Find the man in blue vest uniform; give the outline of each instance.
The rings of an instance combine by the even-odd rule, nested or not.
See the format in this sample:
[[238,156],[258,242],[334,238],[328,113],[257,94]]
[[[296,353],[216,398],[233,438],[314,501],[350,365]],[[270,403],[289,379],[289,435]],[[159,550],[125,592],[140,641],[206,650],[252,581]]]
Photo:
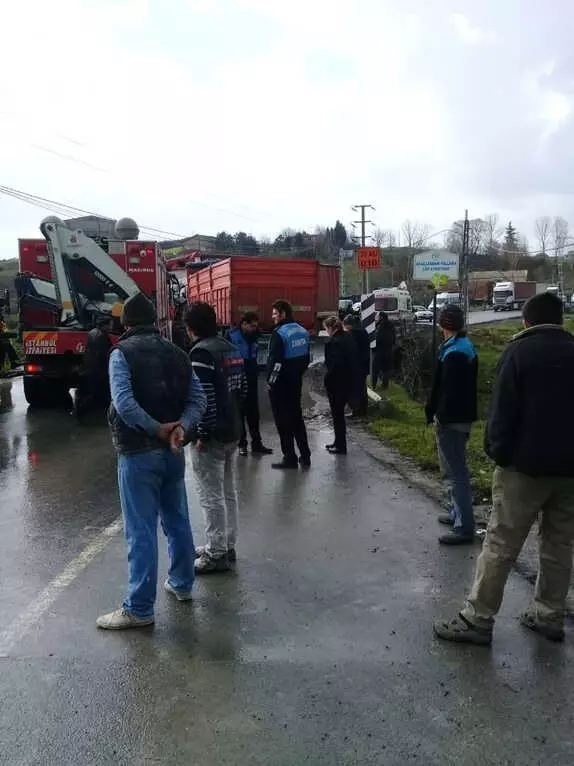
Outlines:
[[248,456],[246,421],[251,438],[252,454],[265,455],[272,454],[272,450],[263,445],[260,430],[260,419],[258,395],[258,360],[259,316],[254,312],[246,312],[241,319],[240,326],[229,331],[227,335],[228,340],[240,351],[244,364],[244,370],[247,382],[247,394],[242,404],[242,426],[240,439],[238,445],[240,455]]
[[[302,385],[303,376],[310,362],[310,344],[308,331],[294,321],[292,307],[287,301],[279,300],[273,304],[273,320],[276,326],[270,340],[267,382],[273,414],[280,438],[283,457],[282,461],[272,464],[273,469],[297,469],[299,465],[304,468],[311,467],[310,450],[301,407]],[[295,441],[301,454],[298,459],[295,450]]]

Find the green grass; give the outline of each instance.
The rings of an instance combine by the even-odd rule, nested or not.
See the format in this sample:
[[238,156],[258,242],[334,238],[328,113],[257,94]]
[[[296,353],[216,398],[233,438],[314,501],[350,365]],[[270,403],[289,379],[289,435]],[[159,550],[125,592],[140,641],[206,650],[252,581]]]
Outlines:
[[[439,467],[433,428],[426,425],[425,413],[423,404],[410,399],[402,387],[392,384],[382,405],[375,410],[370,422],[370,428],[374,434],[401,454],[412,459],[421,469],[439,475]],[[495,325],[474,328],[469,336],[477,348],[479,356],[479,374],[478,391],[480,420],[474,424],[469,442],[467,457],[473,485],[476,503],[482,503],[490,499],[493,464],[485,454],[483,449],[484,429],[499,355],[513,335],[521,329],[519,322],[502,322]],[[566,319],[565,326],[574,333],[574,319]]]

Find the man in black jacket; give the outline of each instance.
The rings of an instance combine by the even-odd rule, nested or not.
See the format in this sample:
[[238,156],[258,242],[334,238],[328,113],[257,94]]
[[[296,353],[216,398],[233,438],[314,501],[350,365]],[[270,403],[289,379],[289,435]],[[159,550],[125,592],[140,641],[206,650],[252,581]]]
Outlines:
[[206,525],[206,546],[196,549],[195,573],[200,575],[229,571],[236,558],[236,549],[238,505],[235,483],[234,456],[241,430],[241,409],[246,387],[243,359],[237,347],[218,335],[216,313],[208,303],[196,302],[189,307],[186,320],[190,337],[194,344],[190,353],[193,370],[199,379],[206,397],[207,405],[205,413],[194,434],[195,448],[192,453],[192,462],[198,486],[198,491]]
[[357,346],[351,332],[345,332],[341,323],[337,317],[333,316],[326,320],[324,326],[329,336],[325,349],[325,359],[326,373],[324,381],[329,400],[333,420],[334,434],[334,443],[325,446],[331,454],[342,455],[347,454],[347,448],[345,414],[345,407],[357,389],[357,380],[359,364]]
[[520,618],[524,626],[556,642],[564,639],[565,604],[570,582],[574,544],[574,454],[570,441],[574,426],[574,337],[562,328],[563,310],[561,301],[548,292],[530,298],[524,308],[523,317],[526,329],[513,339],[500,357],[485,441],[486,452],[496,463],[493,481],[493,509],[471,592],[459,616],[450,622],[435,622],[435,633],[443,639],[485,645],[491,644],[494,620],[500,607],[507,578],[535,521],[539,516],[540,546],[539,572],[532,605]]
[[100,409],[104,411],[110,404],[110,391],[108,367],[110,350],[112,346],[109,335],[112,324],[112,317],[100,317],[88,334],[83,358],[79,384],[76,392],[75,403],[75,414],[79,419],[90,411]]
[[369,334],[362,326],[359,319],[352,315],[347,315],[344,320],[344,330],[350,334],[354,340],[356,349],[355,355],[357,368],[354,378],[354,388],[357,390],[351,392],[351,404],[353,407],[353,415],[359,417],[367,415],[368,407],[367,381],[370,371],[371,352]]
[[474,542],[475,527],[472,502],[472,489],[466,461],[466,449],[472,426],[477,417],[477,390],[478,358],[476,350],[464,333],[464,314],[458,306],[449,305],[441,312],[439,323],[445,340],[440,349],[431,394],[426,407],[427,424],[435,424],[438,452],[440,465],[450,484],[452,511],[439,517],[439,522],[452,526],[452,531],[440,536],[439,543],[449,545],[469,544]]

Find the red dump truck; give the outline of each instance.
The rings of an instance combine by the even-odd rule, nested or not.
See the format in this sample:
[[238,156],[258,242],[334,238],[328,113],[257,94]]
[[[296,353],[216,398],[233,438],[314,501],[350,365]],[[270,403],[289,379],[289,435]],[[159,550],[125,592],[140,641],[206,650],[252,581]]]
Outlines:
[[326,316],[337,314],[339,294],[339,267],[322,264],[315,260],[265,257],[235,256],[197,271],[188,273],[187,302],[205,301],[215,308],[219,324],[223,329],[239,323],[242,314],[248,311],[254,311],[259,314],[262,331],[272,330],[272,303],[280,298],[288,301],[293,307],[296,321],[312,333],[318,333]]
[[234,256],[197,271],[188,271],[187,302],[204,301],[215,307],[219,326],[223,329],[239,324],[242,314],[250,310],[258,313],[263,334],[260,340],[258,361],[261,366],[267,363],[269,333],[273,330],[272,305],[278,298],[288,301],[293,307],[296,320],[312,334],[318,333],[325,318],[338,313],[340,267],[322,264],[315,260],[288,258]]

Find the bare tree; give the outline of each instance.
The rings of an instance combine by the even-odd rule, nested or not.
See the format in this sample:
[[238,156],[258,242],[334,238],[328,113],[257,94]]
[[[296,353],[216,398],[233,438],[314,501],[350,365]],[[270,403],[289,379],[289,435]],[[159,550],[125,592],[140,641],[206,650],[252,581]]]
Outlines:
[[395,233],[391,230],[385,230],[380,228],[376,228],[372,235],[372,240],[375,245],[382,248],[392,248],[396,246],[396,237]]
[[[473,219],[469,221],[469,255],[473,256],[485,252],[488,236],[488,230],[487,223],[482,219]],[[450,230],[445,237],[445,247],[453,253],[462,253],[462,241],[463,237],[464,221],[460,220],[454,222]]]
[[407,247],[411,249],[419,249],[425,246],[432,229],[430,225],[408,219],[403,224],[401,228],[406,248]]
[[486,244],[486,251],[491,253],[499,248],[499,239],[502,233],[502,229],[499,225],[499,216],[496,212],[485,216],[484,221],[484,225]]
[[540,251],[542,255],[546,255],[551,240],[552,228],[552,219],[548,216],[543,216],[536,219],[535,226],[536,234]]
[[567,221],[562,217],[558,216],[553,219],[551,236],[552,246],[555,257],[563,257],[569,238],[569,226]]

